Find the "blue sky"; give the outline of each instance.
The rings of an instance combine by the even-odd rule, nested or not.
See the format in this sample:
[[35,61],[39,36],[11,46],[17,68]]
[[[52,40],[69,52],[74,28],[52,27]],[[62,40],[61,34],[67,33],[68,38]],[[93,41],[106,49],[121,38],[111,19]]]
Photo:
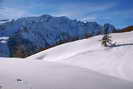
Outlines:
[[44,14],[49,14],[55,16],[68,16],[69,18],[81,20],[94,21],[98,22],[99,24],[110,23],[114,25],[119,28],[124,27],[129,25],[133,25],[133,0],[0,0],[0,18],[5,18],[14,19],[22,17],[33,16],[38,16]]

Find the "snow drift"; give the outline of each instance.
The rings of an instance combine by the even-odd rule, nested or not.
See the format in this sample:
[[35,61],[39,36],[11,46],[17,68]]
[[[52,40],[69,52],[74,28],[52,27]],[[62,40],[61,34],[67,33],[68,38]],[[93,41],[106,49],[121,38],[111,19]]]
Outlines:
[[85,68],[81,68],[73,66],[61,64],[59,63],[46,62],[39,60],[26,60],[16,59],[12,60],[8,59],[2,60],[0,60],[0,83],[1,89],[133,89],[133,83],[131,82],[108,76],[100,74],[96,72],[91,71]]
[[114,47],[110,48],[106,48],[102,47],[99,41],[100,40],[102,36],[98,36],[88,39],[81,40],[69,43],[64,44],[47,50],[34,55],[30,57],[24,59],[20,59],[14,58],[15,59],[7,58],[0,58],[0,88],[3,89],[133,89],[133,76],[132,67],[133,63],[132,59],[132,55],[133,43],[132,45],[133,40],[132,38],[133,32],[129,33],[117,34],[112,34],[114,42],[117,41],[117,45]]
[[102,36],[98,36],[91,38],[77,41],[69,43],[64,44],[47,50],[34,55],[27,58],[31,59],[35,58],[39,60],[50,61],[55,62],[66,63],[64,64],[75,65],[84,68],[88,68],[88,69],[96,71],[104,74],[109,75],[120,78],[128,80],[133,81],[133,66],[132,68],[133,62],[133,51],[132,53],[133,47],[133,40],[132,35],[133,37],[133,32],[128,32],[126,33],[122,33],[112,34],[112,40],[115,42],[117,42],[117,44],[115,47],[107,48],[101,46],[100,40]]

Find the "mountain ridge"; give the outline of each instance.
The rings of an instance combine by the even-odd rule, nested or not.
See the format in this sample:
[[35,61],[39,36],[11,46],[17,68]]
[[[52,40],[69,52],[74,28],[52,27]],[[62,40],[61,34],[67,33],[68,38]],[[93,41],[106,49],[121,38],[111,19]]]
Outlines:
[[[9,37],[9,38],[6,44],[0,44],[2,47],[6,47],[4,48],[9,50],[8,54],[7,55],[7,50],[6,51],[0,47],[0,50],[1,48],[3,52],[1,52],[0,56],[4,56],[21,57],[25,57],[33,54],[39,52],[39,51],[59,44],[68,42],[85,38],[97,35],[102,34],[104,29],[108,29],[109,32],[115,32],[116,30],[116,29],[113,25],[109,24],[105,24],[104,26],[97,24],[99,23],[93,22],[85,22],[74,20],[69,19],[69,18],[64,16],[60,17],[55,17],[48,15],[41,15],[43,16],[35,17],[25,17],[5,23],[1,25],[0,26],[0,37]],[[25,49],[27,49],[30,51],[28,55],[25,53],[27,53],[27,50]],[[23,42],[27,42],[29,44],[27,44]],[[35,50],[32,49],[34,46]],[[28,45],[30,44],[31,46],[29,47]],[[25,54],[24,56],[19,56],[22,55]],[[19,38],[21,39],[16,39]],[[24,41],[25,40],[27,41]],[[6,53],[3,53],[4,52]]]

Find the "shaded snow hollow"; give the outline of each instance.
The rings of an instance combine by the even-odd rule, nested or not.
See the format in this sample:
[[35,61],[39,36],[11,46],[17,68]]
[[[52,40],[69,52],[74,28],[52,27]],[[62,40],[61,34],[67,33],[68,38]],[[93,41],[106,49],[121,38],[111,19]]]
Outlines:
[[133,81],[133,66],[132,68],[133,62],[133,40],[132,35],[133,37],[133,32],[129,32],[127,33],[118,33],[112,34],[112,40],[117,43],[117,46],[115,47],[110,48],[106,48],[102,46],[99,40],[103,37],[102,36],[98,36],[91,38],[77,41],[69,43],[64,44],[47,50],[34,55],[30,57],[27,58],[32,59],[34,59],[33,58],[46,61],[58,62],[67,64],[71,65],[75,65],[80,67],[85,68],[98,72],[120,78],[127,80]]

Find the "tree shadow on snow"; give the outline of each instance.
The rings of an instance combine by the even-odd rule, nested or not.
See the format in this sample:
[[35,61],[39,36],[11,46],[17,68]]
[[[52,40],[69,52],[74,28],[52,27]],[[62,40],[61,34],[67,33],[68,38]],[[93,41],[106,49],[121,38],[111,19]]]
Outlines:
[[108,47],[115,47],[128,46],[133,46],[133,43],[127,43],[123,44],[113,44],[110,46]]

